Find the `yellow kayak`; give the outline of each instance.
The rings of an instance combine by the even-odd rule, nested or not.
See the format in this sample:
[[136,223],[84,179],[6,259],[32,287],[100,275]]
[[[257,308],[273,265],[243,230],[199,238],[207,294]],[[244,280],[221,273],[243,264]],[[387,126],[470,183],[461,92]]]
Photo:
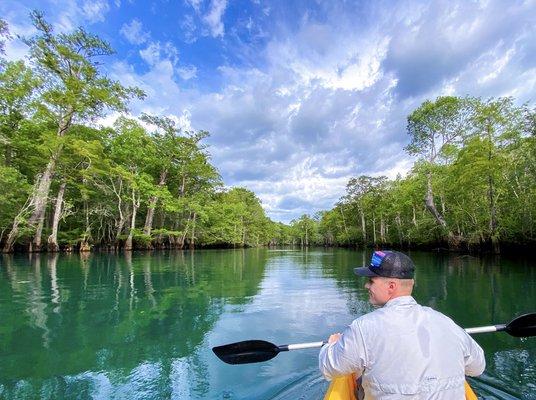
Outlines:
[[[355,374],[351,374],[333,379],[323,400],[357,400],[355,395],[357,387],[357,383],[356,379]],[[467,382],[465,382],[465,396],[466,400],[477,400],[477,397]]]

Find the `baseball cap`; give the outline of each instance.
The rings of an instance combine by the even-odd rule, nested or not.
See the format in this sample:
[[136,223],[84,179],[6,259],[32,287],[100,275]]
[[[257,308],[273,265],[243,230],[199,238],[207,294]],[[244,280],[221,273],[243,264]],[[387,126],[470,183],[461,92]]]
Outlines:
[[406,255],[397,251],[375,251],[372,256],[370,265],[353,269],[354,273],[359,276],[370,277],[389,277],[403,279],[413,279],[415,267],[413,261]]

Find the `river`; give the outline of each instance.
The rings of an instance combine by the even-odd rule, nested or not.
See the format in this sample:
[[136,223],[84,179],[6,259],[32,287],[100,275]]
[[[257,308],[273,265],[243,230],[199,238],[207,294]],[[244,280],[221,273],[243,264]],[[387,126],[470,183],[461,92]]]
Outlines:
[[[216,358],[210,349],[214,346],[247,339],[263,339],[279,344],[297,343],[322,340],[334,332],[340,331],[356,317],[372,310],[362,281],[353,276],[352,268],[367,263],[371,253],[342,249],[277,250],[265,249],[243,249],[114,254],[34,254],[0,256],[0,399],[321,399],[328,385],[317,372],[317,349],[282,353],[270,361],[256,364],[228,365]],[[463,327],[506,323],[517,315],[536,311],[536,261],[527,258],[508,256],[484,258],[447,254],[411,252],[417,267],[415,297],[421,304],[430,306],[448,315]],[[536,338],[519,339],[502,332],[474,335],[486,352],[487,367],[483,376],[469,381],[480,397],[487,399],[536,399]]]

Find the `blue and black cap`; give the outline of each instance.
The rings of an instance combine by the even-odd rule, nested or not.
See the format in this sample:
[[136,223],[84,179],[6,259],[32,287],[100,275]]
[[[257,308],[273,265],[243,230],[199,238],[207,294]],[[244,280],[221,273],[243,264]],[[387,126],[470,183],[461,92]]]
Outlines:
[[415,267],[413,261],[406,255],[400,252],[394,251],[375,251],[372,256],[370,265],[353,269],[354,273],[359,276],[370,277],[388,277],[402,279],[413,279]]

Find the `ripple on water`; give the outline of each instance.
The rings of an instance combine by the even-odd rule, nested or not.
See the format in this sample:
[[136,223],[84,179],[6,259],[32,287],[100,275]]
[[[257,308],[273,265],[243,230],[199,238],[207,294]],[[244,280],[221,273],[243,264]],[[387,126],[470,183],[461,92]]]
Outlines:
[[273,400],[306,400],[322,399],[328,387],[329,383],[324,378],[320,376],[317,369],[311,369],[291,381],[279,391],[269,398]]

